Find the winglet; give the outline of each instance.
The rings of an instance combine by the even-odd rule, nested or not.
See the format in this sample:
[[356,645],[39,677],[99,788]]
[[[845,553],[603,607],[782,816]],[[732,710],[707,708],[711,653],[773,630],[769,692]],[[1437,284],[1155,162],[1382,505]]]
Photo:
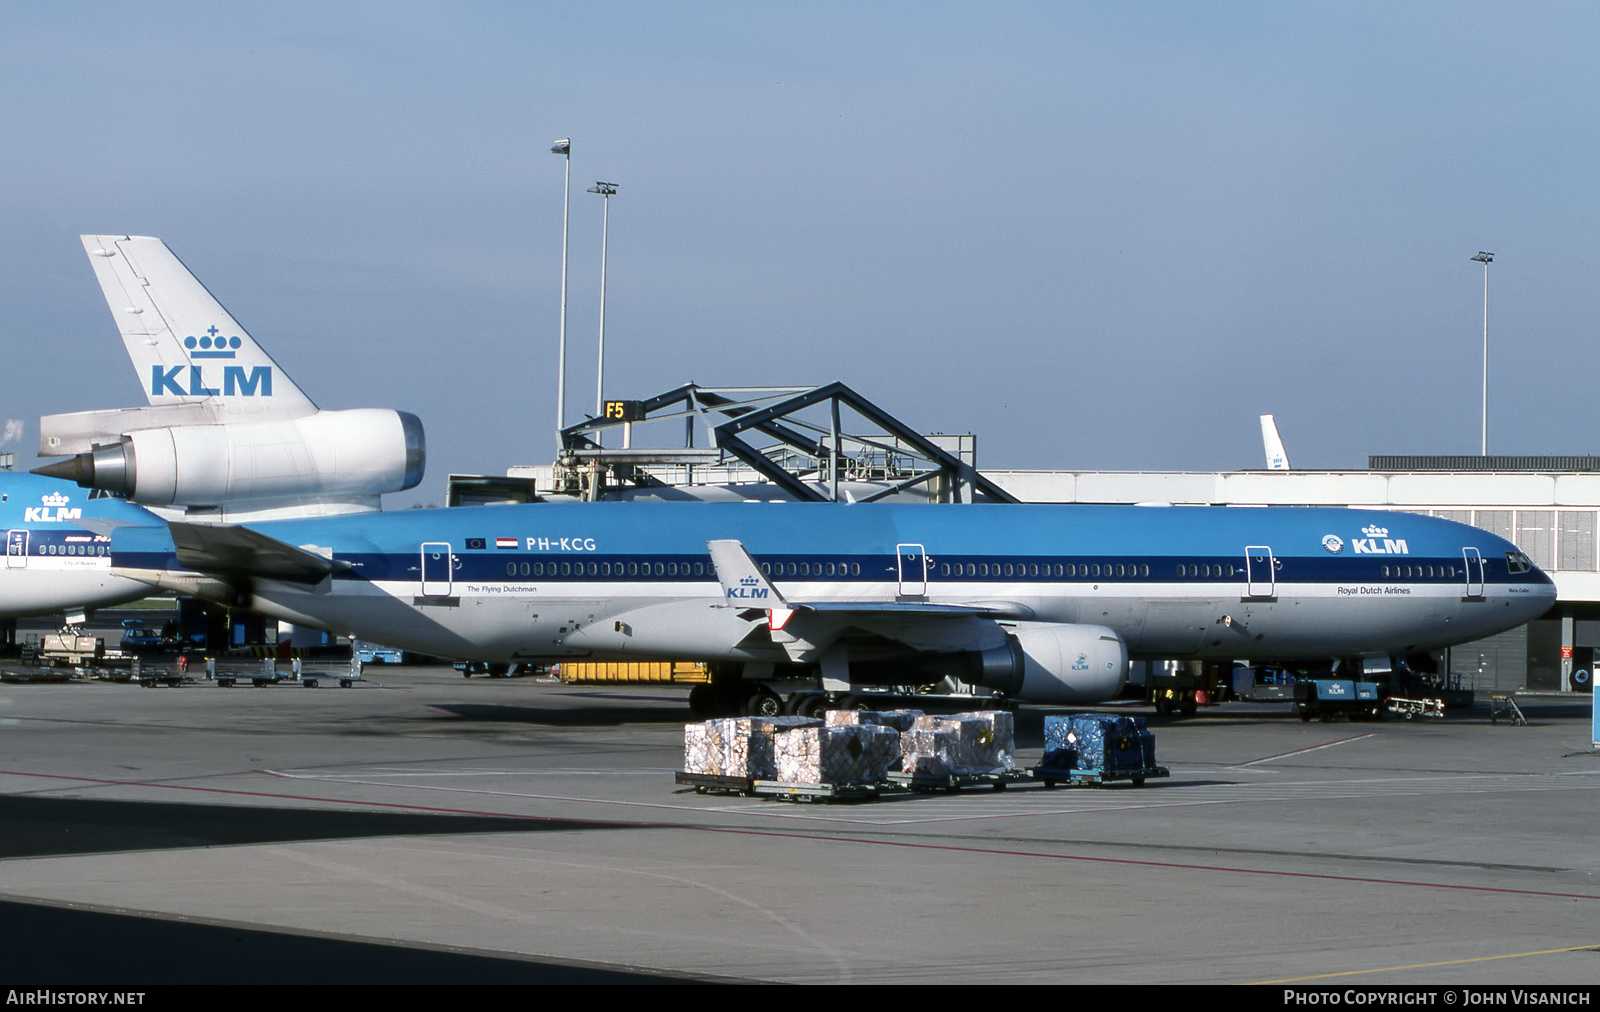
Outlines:
[[766,577],[739,540],[713,540],[706,542],[726,601],[731,605],[767,609],[770,628],[780,631],[795,611]]

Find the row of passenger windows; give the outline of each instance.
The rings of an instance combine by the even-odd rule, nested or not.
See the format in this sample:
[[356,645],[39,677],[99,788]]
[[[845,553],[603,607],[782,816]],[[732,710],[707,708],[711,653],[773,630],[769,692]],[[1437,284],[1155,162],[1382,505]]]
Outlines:
[[[944,563],[938,567],[941,577],[1039,577],[1138,578],[1151,576],[1149,564],[1113,563],[1090,564]],[[715,577],[714,567],[707,563],[568,562],[554,563],[508,562],[505,569],[508,576],[622,576]],[[860,563],[830,562],[824,563],[760,563],[761,572],[770,577],[860,576]],[[1457,577],[1457,566],[1383,565],[1380,570],[1383,578],[1410,578]],[[1181,564],[1176,567],[1179,578],[1236,578],[1244,575],[1242,566],[1219,564]],[[40,546],[39,554],[62,554],[107,555],[107,546]]]
[[859,564],[839,562],[817,563],[791,563],[762,563],[760,567],[764,574],[770,576],[842,576],[846,575],[857,576],[861,573]]
[[688,576],[701,577],[715,575],[711,565],[701,562],[691,563],[620,563],[603,562],[575,563],[507,563],[506,570],[508,576],[557,576],[587,575],[592,576]]
[[1383,577],[1409,578],[1456,577],[1458,572],[1457,567],[1453,566],[1413,565],[1385,565],[1380,568]]
[[1106,576],[1131,577],[1150,576],[1150,566],[1142,564],[1056,564],[946,563],[940,565],[940,576],[1016,576],[1097,577]]
[[109,554],[109,546],[103,545],[84,545],[76,544],[52,545],[40,545],[37,551],[38,555],[72,555],[103,556]]

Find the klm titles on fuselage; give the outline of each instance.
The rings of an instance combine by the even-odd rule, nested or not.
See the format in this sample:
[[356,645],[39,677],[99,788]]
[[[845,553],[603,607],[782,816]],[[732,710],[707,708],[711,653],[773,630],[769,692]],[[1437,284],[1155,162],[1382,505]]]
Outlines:
[[1352,547],[1354,554],[1410,554],[1405,539],[1391,539],[1387,537],[1389,532],[1387,528],[1371,525],[1361,529],[1361,533],[1368,537],[1352,539]]
[[25,507],[23,523],[34,523],[62,522],[81,519],[82,508],[68,506],[69,497],[58,493],[51,493],[41,497],[42,507]]

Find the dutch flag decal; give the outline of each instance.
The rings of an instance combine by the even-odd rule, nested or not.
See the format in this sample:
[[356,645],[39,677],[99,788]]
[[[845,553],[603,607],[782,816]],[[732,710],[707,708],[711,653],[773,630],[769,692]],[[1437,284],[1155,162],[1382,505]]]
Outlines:
[[518,544],[518,539],[514,537],[497,537],[495,541],[497,549],[515,549]]

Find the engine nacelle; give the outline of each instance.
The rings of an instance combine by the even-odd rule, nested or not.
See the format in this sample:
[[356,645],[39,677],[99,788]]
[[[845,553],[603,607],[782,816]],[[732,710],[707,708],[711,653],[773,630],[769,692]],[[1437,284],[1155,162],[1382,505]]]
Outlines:
[[1006,644],[970,655],[975,668],[965,681],[997,690],[1013,700],[1051,704],[1090,704],[1118,698],[1126,682],[1128,667],[1128,648],[1118,633],[1107,627],[1095,625],[1067,625],[1043,623],[1021,623],[1009,628]]
[[410,489],[421,482],[425,463],[424,433],[420,419],[409,413],[383,409],[356,409],[336,411],[324,410],[297,418],[269,421],[167,426],[127,432],[120,442],[35,471],[75,481],[80,486],[108,491],[148,504],[215,505],[309,496],[365,496]]

